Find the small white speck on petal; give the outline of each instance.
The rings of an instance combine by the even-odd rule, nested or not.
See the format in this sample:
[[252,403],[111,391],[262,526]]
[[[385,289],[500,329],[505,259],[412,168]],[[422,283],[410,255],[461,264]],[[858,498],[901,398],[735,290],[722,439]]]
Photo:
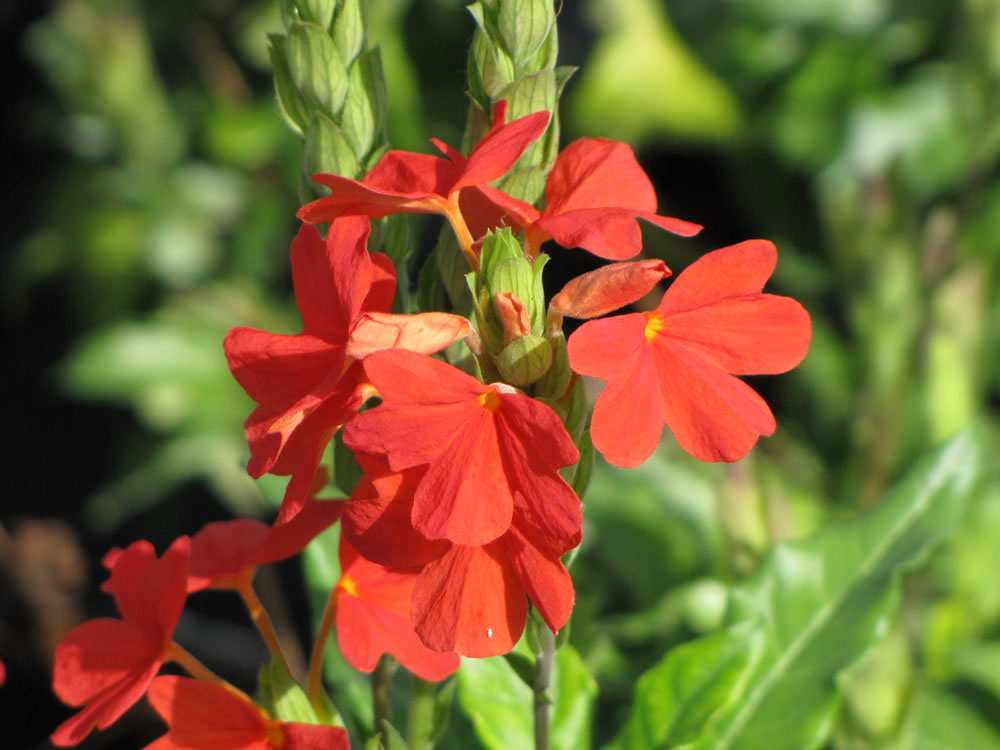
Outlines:
[[487,636],[490,640],[493,636],[493,632],[491,628],[487,628]]

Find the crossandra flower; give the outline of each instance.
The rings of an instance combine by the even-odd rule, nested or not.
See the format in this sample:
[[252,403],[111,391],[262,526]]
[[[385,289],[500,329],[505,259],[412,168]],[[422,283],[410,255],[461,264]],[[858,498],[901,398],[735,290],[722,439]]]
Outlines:
[[356,413],[362,402],[362,371],[357,361],[381,346],[394,346],[432,353],[465,336],[470,327],[461,317],[436,312],[410,316],[389,314],[395,289],[395,270],[387,256],[367,253],[369,222],[364,217],[346,217],[333,222],[324,242],[314,226],[303,224],[292,245],[291,262],[296,301],[303,320],[303,331],[295,335],[281,335],[250,328],[231,329],[223,345],[232,374],[259,405],[244,423],[251,454],[248,471],[255,479],[265,473],[292,475],[279,517],[281,523],[297,513],[305,501],[323,450],[335,431]]
[[443,653],[452,649],[430,650],[418,637],[410,620],[411,598],[418,570],[386,567],[365,559],[342,536],[339,551],[342,574],[332,594],[336,599],[336,625],[338,644],[346,660],[359,671],[372,673],[381,654],[390,653],[408,670],[424,680],[441,681],[458,669],[460,661],[457,653]]
[[[506,174],[531,143],[540,137],[548,125],[550,113],[538,112],[505,124],[507,103],[502,100],[495,105],[493,125],[467,157],[436,139],[431,140],[446,157],[394,150],[387,152],[361,182],[337,175],[321,173],[313,176],[314,180],[332,189],[331,194],[307,204],[298,213],[299,218],[310,223],[327,222],[341,216],[363,216],[373,219],[400,212],[441,214],[448,218],[457,233],[461,247],[468,257],[472,255],[473,238],[470,234],[459,201],[461,192],[475,193],[489,182]],[[482,202],[474,194],[464,197],[473,204]],[[475,259],[473,255],[470,260],[475,268]]]
[[510,652],[522,633],[526,621],[529,597],[553,632],[564,626],[574,605],[573,584],[559,557],[580,543],[580,529],[557,535],[520,500],[515,506],[510,527],[501,537],[484,545],[457,545],[443,540],[429,541],[413,528],[410,519],[416,486],[424,470],[392,471],[383,457],[358,455],[366,473],[366,481],[355,492],[344,514],[344,534],[378,562],[413,566],[417,571],[409,615],[422,641],[435,650],[452,651],[476,658]]
[[348,734],[344,728],[275,720],[262,708],[243,695],[219,685],[180,676],[162,676],[154,680],[147,693],[148,701],[168,725],[168,733],[147,746],[144,750],[320,750],[350,750]]
[[158,561],[151,545],[145,541],[134,542],[116,557],[107,589],[114,597],[122,618],[102,618],[86,622],[72,629],[57,646],[54,654],[53,689],[62,701],[72,706],[85,706],[82,710],[61,725],[51,736],[52,743],[59,746],[71,746],[79,743],[95,728],[105,729],[139,700],[169,655],[174,631],[185,601],[191,540],[181,536]]
[[634,256],[641,250],[641,233],[636,219],[642,219],[680,236],[688,237],[697,234],[703,228],[697,224],[657,214],[657,201],[652,184],[627,144],[604,139],[583,138],[573,142],[560,153],[546,183],[546,206],[541,212],[530,205],[487,186],[482,189],[486,198],[507,211],[509,221],[525,229],[526,255],[535,257],[541,244],[550,239],[567,248],[579,247],[601,257],[614,260],[625,260]]
[[258,565],[280,561],[300,553],[313,538],[338,520],[345,505],[344,501],[312,500],[304,505],[299,513],[285,523],[272,526],[252,519],[238,519],[207,524],[191,539],[191,554],[188,587],[189,593],[207,588],[240,588],[243,580],[251,580]]
[[708,253],[683,271],[673,282],[654,311],[588,321],[572,334],[568,343],[570,362],[575,371],[607,382],[595,405],[590,431],[595,446],[612,464],[631,467],[641,464],[653,452],[665,423],[685,450],[703,461],[736,461],[746,455],[760,435],[771,435],[775,429],[774,417],[761,397],[735,375],[772,374],[788,371],[804,358],[812,334],[808,314],[796,300],[760,292],[775,267],[777,256],[772,242],[752,240]]
[[580,454],[554,410],[504,384],[486,385],[444,362],[399,349],[373,353],[364,362],[365,372],[383,400],[381,405],[358,416],[345,428],[344,443],[357,453],[386,454],[393,472],[427,464],[427,471],[416,488],[412,513],[412,525],[429,539],[447,539],[457,544],[482,545],[498,538],[509,529],[517,496],[558,537],[575,534],[581,523],[580,502],[558,470],[577,461]]

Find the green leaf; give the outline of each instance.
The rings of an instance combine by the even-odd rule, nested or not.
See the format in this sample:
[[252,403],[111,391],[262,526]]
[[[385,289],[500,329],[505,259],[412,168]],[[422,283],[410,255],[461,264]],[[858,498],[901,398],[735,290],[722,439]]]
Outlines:
[[[533,747],[533,692],[503,656],[484,659],[465,659],[458,673],[458,700],[463,712],[470,718],[481,741],[488,750],[504,750]],[[590,746],[590,734],[597,687],[576,650],[567,645],[557,652],[549,694],[552,700],[550,727],[551,746],[555,748],[586,748]],[[516,649],[523,655],[526,648],[523,640]]]
[[912,701],[907,719],[898,736],[893,742],[880,746],[877,750],[973,750],[1000,750],[1000,736],[995,727],[970,706],[948,691],[934,685],[924,685],[917,692]]
[[[692,750],[799,750],[819,747],[828,739],[839,704],[834,679],[884,637],[900,597],[898,575],[922,561],[933,546],[957,528],[981,470],[986,449],[985,431],[975,429],[962,433],[932,453],[907,475],[877,508],[850,521],[829,527],[806,539],[777,546],[755,575],[732,593],[727,630],[686,645],[669,654],[644,680],[632,717],[611,748],[687,745]],[[745,667],[737,674],[732,669],[733,658],[746,659]],[[643,727],[656,729],[655,737],[644,736]],[[669,715],[668,722],[657,722],[656,715]],[[705,724],[690,717],[709,717]]]
[[666,17],[665,4],[651,0],[620,0],[607,4],[606,32],[595,45],[591,58],[583,69],[570,101],[573,117],[578,127],[624,141],[635,142],[665,132],[701,141],[727,141],[735,137],[741,126],[739,103],[726,86],[692,54]]
[[953,671],[958,675],[972,681],[993,692],[996,697],[1000,700],[1000,641],[966,643],[956,647],[951,654]]

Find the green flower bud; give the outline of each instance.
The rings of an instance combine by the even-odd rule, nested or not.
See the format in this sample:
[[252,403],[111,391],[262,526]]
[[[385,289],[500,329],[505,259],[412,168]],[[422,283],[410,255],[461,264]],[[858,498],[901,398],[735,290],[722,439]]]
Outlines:
[[552,349],[547,339],[540,336],[528,335],[515,340],[503,349],[496,361],[499,371],[505,382],[522,388],[536,382],[548,371],[552,363]]
[[[504,292],[513,293],[524,306],[531,320],[531,334],[540,335],[544,332],[544,291],[542,283],[542,271],[549,257],[541,254],[532,264],[524,255],[522,247],[512,234],[510,228],[504,228],[495,233],[488,233],[483,243],[480,258],[480,273],[476,273],[474,295],[485,289],[491,297]],[[499,321],[500,317],[494,301],[493,318]]]

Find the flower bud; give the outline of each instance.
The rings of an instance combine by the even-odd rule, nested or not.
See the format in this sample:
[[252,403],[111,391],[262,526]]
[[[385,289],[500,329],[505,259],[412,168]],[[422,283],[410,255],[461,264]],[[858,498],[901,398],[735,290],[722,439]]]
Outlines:
[[515,386],[522,387],[535,383],[548,371],[552,363],[552,349],[547,339],[541,336],[527,335],[513,341],[504,348],[495,361],[505,382]]

